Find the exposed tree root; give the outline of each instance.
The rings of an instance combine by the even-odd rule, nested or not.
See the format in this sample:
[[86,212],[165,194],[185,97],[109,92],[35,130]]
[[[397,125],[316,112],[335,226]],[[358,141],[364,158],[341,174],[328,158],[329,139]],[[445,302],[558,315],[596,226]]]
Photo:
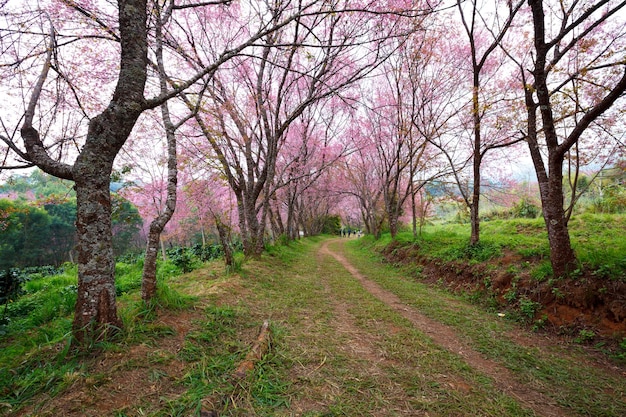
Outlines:
[[[242,383],[246,378],[254,370],[255,364],[269,351],[271,333],[268,320],[264,320],[258,335],[252,347],[244,359],[230,375],[230,379],[233,383],[235,391],[242,389]],[[202,403],[207,407],[201,410],[200,417],[218,417],[222,408],[231,398],[235,396],[236,392],[230,392],[226,394],[220,394],[205,398]]]

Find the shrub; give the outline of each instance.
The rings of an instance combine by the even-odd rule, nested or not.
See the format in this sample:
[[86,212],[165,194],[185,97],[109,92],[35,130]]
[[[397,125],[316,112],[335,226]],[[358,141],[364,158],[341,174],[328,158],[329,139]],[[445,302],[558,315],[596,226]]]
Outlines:
[[195,257],[204,262],[212,260],[217,259],[223,256],[223,250],[222,245],[216,244],[203,245],[199,243],[191,247],[190,251]]
[[602,196],[593,200],[587,210],[593,213],[621,213],[626,212],[626,191],[622,185],[618,184],[612,185],[604,188]]
[[539,207],[531,202],[529,199],[524,197],[511,209],[511,214],[513,218],[530,218],[532,219],[538,217],[541,211]]
[[336,215],[330,215],[323,218],[323,224],[321,234],[334,234],[336,235],[340,233],[341,225],[341,220],[340,216]]
[[167,254],[173,264],[181,269],[185,273],[193,271],[193,260],[192,253],[186,248],[178,246],[167,250]]
[[130,264],[139,263],[139,262],[143,263],[145,253],[143,252],[128,252],[123,255],[117,257],[116,262],[121,262]]
[[481,241],[476,244],[472,245],[468,243],[452,248],[448,253],[450,260],[460,260],[465,259],[479,262],[483,262],[493,258],[494,257],[500,255],[501,251],[497,245]]
[[596,336],[596,335],[593,331],[585,329],[580,329],[578,336],[573,340],[577,343],[582,344],[590,343]]
[[535,302],[524,296],[519,299],[519,308],[521,313],[524,318],[528,320],[532,320],[535,316],[537,312],[541,307],[540,303]]

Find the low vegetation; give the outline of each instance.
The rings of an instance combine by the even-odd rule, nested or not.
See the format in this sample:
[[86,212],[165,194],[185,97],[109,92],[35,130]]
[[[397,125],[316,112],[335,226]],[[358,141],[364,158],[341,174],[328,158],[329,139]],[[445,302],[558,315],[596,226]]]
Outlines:
[[[416,241],[408,231],[398,235],[396,242],[403,245],[411,244],[419,248],[422,255],[432,260],[453,261],[467,261],[472,264],[502,257],[507,251],[525,259],[549,261],[549,250],[544,221],[540,218],[517,218],[486,221],[481,224],[482,235],[480,244],[474,247],[469,246],[469,227],[465,224],[451,223],[425,226]],[[598,214],[586,213],[575,217],[569,222],[573,245],[579,258],[581,270],[615,281],[626,281],[626,259],[623,255],[626,251],[626,239],[623,238],[626,231],[626,214]],[[389,245],[391,238],[387,235],[375,242],[376,248],[383,248]],[[533,267],[543,268],[540,264]]]
[[[19,289],[4,301],[0,315],[0,415],[153,416],[188,416],[218,408],[223,416],[280,416],[399,415],[409,412],[443,416],[470,415],[535,416],[515,397],[506,394],[491,377],[468,365],[460,355],[437,344],[387,304],[372,296],[345,268],[318,250],[329,238],[313,238],[269,247],[259,260],[237,258],[237,269],[226,270],[215,248],[175,248],[169,251],[169,261],[159,263],[159,292],[154,304],[146,305],[139,298],[142,256],[121,257],[116,266],[119,312],[124,326],[113,339],[93,343],[87,351],[78,352],[71,349],[71,317],[76,295],[76,266],[68,263],[60,268],[33,269],[19,276]],[[626,343],[621,322],[610,317],[607,305],[624,303],[626,241],[620,238],[626,231],[626,215],[584,214],[571,220],[581,270],[573,277],[558,280],[551,274],[544,228],[540,219],[491,220],[483,223],[484,238],[479,246],[469,248],[467,227],[459,225],[428,225],[415,241],[410,233],[401,233],[397,239],[335,239],[330,246],[370,279],[399,297],[403,304],[453,329],[460,339],[488,360],[511,371],[517,383],[545,395],[568,415],[620,416],[626,414],[624,367],[626,363]],[[262,321],[270,319],[272,335],[270,350],[244,381],[235,382],[230,376],[246,354]],[[593,289],[597,305],[578,306],[576,288]],[[576,320],[556,314],[566,305]],[[603,320],[581,320],[603,312]],[[545,332],[539,338],[529,330]]]

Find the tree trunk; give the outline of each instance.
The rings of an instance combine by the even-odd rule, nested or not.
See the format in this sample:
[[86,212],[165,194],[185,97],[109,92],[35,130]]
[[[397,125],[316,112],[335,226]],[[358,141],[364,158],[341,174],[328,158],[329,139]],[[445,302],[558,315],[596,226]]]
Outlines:
[[269,223],[271,231],[271,240],[276,241],[279,235],[280,236],[281,234],[277,223],[275,210],[271,205],[268,211],[268,215]]
[[479,193],[474,193],[472,202],[469,207],[470,209],[471,234],[470,239],[470,245],[475,245],[479,243],[480,235],[480,230],[479,207]]
[[97,155],[91,155],[92,158],[85,157],[83,152],[75,167],[77,206],[77,217],[76,224],[78,241],[77,245],[78,259],[78,287],[73,326],[74,337],[79,344],[93,340],[99,340],[108,336],[122,325],[117,315],[114,272],[115,268],[112,240],[111,217],[111,203],[109,187],[109,176],[111,172],[112,161],[107,161]]
[[527,141],[534,167],[537,176],[544,219],[547,229],[550,248],[550,256],[554,277],[563,277],[577,268],[577,259],[571,245],[564,207],[564,197],[562,185],[562,158],[556,156],[553,150],[549,150],[548,163],[549,170],[546,171],[538,140],[537,122],[537,112],[538,104],[533,100],[532,89],[525,88],[525,98],[528,118],[527,123],[528,130]]
[[206,237],[204,227],[203,220],[204,219],[200,218],[200,228],[201,232],[202,246],[203,248],[206,247]]
[[[534,31],[534,45],[536,53],[535,65],[533,71],[534,87],[537,98],[535,103],[531,88],[525,88],[525,99],[528,112],[528,141],[539,184],[542,203],[542,209],[548,233],[550,248],[550,256],[554,277],[564,277],[577,268],[577,259],[571,246],[564,206],[564,197],[562,181],[563,177],[563,165],[564,149],[559,144],[551,103],[550,91],[548,85],[547,55],[550,47],[545,41],[545,19],[542,2],[531,0],[529,4],[532,10]],[[541,124],[548,152],[548,169],[547,172],[540,152],[537,131],[537,109],[541,116]]]
[[257,221],[256,228],[256,232],[254,256],[259,257],[263,252],[265,248],[265,228],[267,217],[267,207],[268,201],[266,200],[263,204],[262,212],[261,221]]
[[410,163],[409,172],[410,189],[411,203],[412,230],[413,240],[417,240],[417,221],[416,214],[417,216],[416,207],[416,203],[415,201],[416,193],[414,181],[415,172],[413,160],[413,157],[411,157],[409,163]]
[[240,233],[244,252],[245,256],[249,256],[253,253],[251,245],[250,232],[248,223],[247,216],[246,204],[244,200],[243,192],[238,190],[233,187],[236,197],[237,201],[237,205],[239,224]]
[[234,267],[234,258],[231,245],[230,244],[230,234],[228,228],[221,220],[218,216],[215,216],[215,222],[218,232],[219,239],[224,253],[225,263],[227,267]]
[[[143,301],[149,303],[156,294],[157,289],[156,268],[156,261],[161,234],[175,212],[177,196],[177,147],[175,134],[177,127],[172,123],[168,103],[164,102],[160,107],[163,124],[165,128],[168,155],[167,164],[168,171],[166,204],[162,212],[157,215],[150,224],[142,276],[141,296]],[[167,94],[167,76],[163,59],[163,41],[162,26],[164,22],[157,7],[157,21],[156,25],[157,41],[157,49],[156,54],[161,94]]]
[[549,169],[551,174],[549,180],[544,186],[546,190],[541,192],[542,198],[542,209],[547,229],[550,248],[550,256],[554,277],[564,277],[573,271],[578,267],[577,259],[572,248],[568,228],[568,224],[564,207],[564,197],[562,185],[562,159],[553,158],[549,158]]
[[144,260],[142,275],[141,297],[143,301],[148,302],[153,298],[156,293],[157,286],[156,275],[156,266],[161,233],[162,229],[159,229],[154,220],[150,226]]
[[120,71],[117,84],[110,104],[103,112],[90,121],[86,142],[73,167],[73,177],[76,186],[77,202],[77,217],[76,224],[78,240],[78,293],[73,326],[74,336],[79,344],[89,339],[100,339],[122,325],[117,315],[114,275],[115,263],[113,254],[111,220],[111,203],[109,187],[113,161],[130,134],[143,108],[145,101],[143,94],[147,76],[147,17],[145,0],[118,1],[121,47]]
[[398,217],[396,212],[395,207],[390,207],[388,210],[388,219],[390,234],[393,240],[394,239],[395,239],[397,235],[398,231]]
[[294,240],[297,238],[296,233],[297,226],[296,211],[295,205],[296,205],[295,197],[293,195],[291,186],[289,186],[286,193],[287,209],[287,221],[286,219],[287,227],[287,236],[290,240]]
[[256,200],[249,195],[244,195],[245,201],[244,205],[245,215],[245,222],[247,226],[247,233],[244,238],[244,251],[247,256],[257,256],[261,254],[258,252],[259,224],[257,216],[256,203],[255,205]]
[[[112,212],[109,185],[114,159],[128,138],[139,116],[145,109],[144,89],[147,77],[147,5],[145,0],[118,0],[118,9],[120,59],[119,74],[114,92],[109,105],[98,115],[90,120],[86,140],[73,166],[67,165],[51,158],[32,123],[37,104],[51,64],[55,43],[51,42],[42,72],[33,88],[33,93],[26,112],[21,133],[27,153],[26,158],[46,172],[61,178],[74,180],[77,194],[77,220],[78,287],[73,328],[75,340],[80,344],[104,337],[122,325],[117,315],[114,275],[115,264],[112,243],[111,216]],[[50,39],[54,38],[53,30]]]
[[550,256],[554,277],[564,277],[577,269],[577,259],[571,245],[567,222],[565,221],[564,210],[561,210],[561,213],[551,213],[551,210],[544,210],[544,215],[548,233],[548,237],[550,245]]
[[470,245],[473,246],[478,244],[480,239],[480,220],[479,216],[480,204],[481,182],[481,166],[482,162],[481,149],[481,120],[479,115],[477,89],[479,88],[475,86],[474,113],[474,148],[473,152],[474,156],[473,161],[473,185],[471,203],[469,204],[471,228]]
[[275,215],[276,215],[275,219],[278,229],[278,235],[286,234],[285,233],[285,228],[281,214],[279,203],[277,202],[276,206]]
[[[482,141],[481,132],[481,120],[479,96],[480,84],[480,73],[482,65],[480,66],[477,64],[474,57],[473,67],[473,101],[472,99],[473,129],[474,138],[473,145],[473,185],[471,201],[469,205],[471,228],[470,245],[478,245],[480,236],[479,212],[480,206],[481,166],[482,161],[481,146]],[[474,48],[472,46],[473,56],[475,56]]]

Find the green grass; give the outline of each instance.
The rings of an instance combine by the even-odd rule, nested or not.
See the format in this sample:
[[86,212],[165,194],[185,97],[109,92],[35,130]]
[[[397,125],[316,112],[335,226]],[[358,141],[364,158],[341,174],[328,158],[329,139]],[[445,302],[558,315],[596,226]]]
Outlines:
[[[0,404],[4,404],[0,409],[18,406],[39,393],[46,392],[52,395],[66,388],[72,381],[71,375],[81,372],[84,366],[80,355],[70,351],[72,317],[76,300],[77,280],[77,267],[67,263],[62,274],[44,277],[37,275],[23,284],[23,296],[1,308],[5,320],[0,327]],[[154,306],[147,306],[139,300],[138,293],[141,283],[141,265],[118,263],[116,269],[116,285],[119,303],[119,313],[125,327],[115,340],[102,342],[93,347],[97,349],[118,349],[121,342],[133,343],[162,335],[169,331],[149,324],[155,307],[177,310],[191,307],[197,298],[182,294],[165,285],[159,286]],[[179,271],[166,264],[158,271],[162,282]]]
[[[272,406],[266,409],[266,400],[250,399],[255,411],[227,409],[225,415],[292,415],[294,408],[276,408],[306,404],[312,409],[302,409],[302,416],[389,415],[394,407],[407,407],[416,412],[426,412],[438,415],[463,415],[470,412],[486,415],[532,416],[513,399],[499,392],[490,379],[471,369],[457,356],[429,342],[427,337],[394,311],[370,295],[336,262],[327,258],[319,260],[314,253],[319,242],[306,240],[276,249],[261,260],[247,264],[245,285],[253,294],[249,308],[253,320],[269,316],[280,334],[273,342],[273,355],[280,360],[272,366],[272,382],[262,381],[263,392],[269,390],[268,386],[279,387]],[[346,347],[368,340],[372,355],[380,355],[382,361],[373,368],[371,357],[355,355]],[[357,333],[344,333],[339,327],[347,318],[358,328]],[[472,385],[471,391],[451,389],[451,384]]]
[[626,241],[624,237],[626,233],[626,215],[610,214],[583,214],[573,218],[570,224],[571,235],[574,248],[581,262],[586,266],[595,271],[598,276],[609,279],[626,281]]
[[[491,380],[467,366],[460,357],[432,343],[426,335],[389,307],[365,292],[361,285],[346,273],[327,274],[332,291],[345,303],[350,306],[349,312],[353,315],[356,324],[369,334],[387,334],[389,328],[397,329],[393,333],[375,341],[375,351],[381,351],[390,362],[384,365],[389,376],[373,380],[369,392],[378,391],[375,396],[376,400],[363,404],[360,399],[351,406],[347,415],[359,415],[373,413],[379,408],[389,407],[390,393],[380,388],[391,384],[403,387],[403,391],[420,395],[412,401],[412,409],[443,415],[449,415],[473,413],[477,415],[496,415],[504,409],[508,411],[502,415],[514,415],[518,416],[531,415],[527,410],[523,410],[513,399],[498,392]],[[472,395],[451,389],[446,380],[472,386]],[[362,376],[366,377],[368,366],[363,364]],[[360,268],[370,274],[372,265]],[[365,266],[356,262],[355,265]],[[336,268],[333,264],[329,269]],[[445,375],[443,381],[440,375]]]
[[[626,215],[618,214],[591,214],[587,213],[573,217],[569,227],[572,244],[580,265],[566,280],[554,278],[547,235],[543,218],[481,221],[481,239],[479,245],[469,246],[470,225],[458,224],[428,225],[416,240],[409,232],[401,233],[394,242],[387,234],[377,241],[369,237],[360,240],[372,250],[385,254],[387,260],[402,268],[405,274],[420,279],[425,261],[440,266],[445,276],[440,278],[440,283],[455,287],[454,272],[465,285],[466,298],[491,310],[506,309],[508,317],[539,330],[548,323],[545,315],[531,316],[533,311],[539,312],[542,306],[536,303],[552,302],[554,296],[558,302],[565,303],[572,285],[586,285],[590,292],[598,290],[603,303],[610,304],[613,300],[604,296],[626,281]],[[610,357],[623,358],[624,350],[616,345],[620,340],[608,340],[609,348],[604,350]],[[561,325],[561,332],[574,334],[576,323]],[[494,288],[496,280],[503,284]],[[578,325],[594,325],[587,323]]]
[[24,284],[25,294],[16,301],[6,305],[4,322],[0,329],[0,402],[13,406],[22,402],[44,389],[49,390],[53,392],[63,385],[63,375],[78,366],[76,361],[70,360],[65,363],[71,330],[71,317],[76,299],[76,267],[66,268],[63,274],[49,277],[39,277]]
[[132,264],[121,262],[117,262],[115,267],[116,287],[116,295],[120,296],[131,291],[141,288],[142,267],[141,263],[132,263]]
[[[433,260],[456,261],[482,262],[502,256],[503,251],[509,251],[529,260],[549,260],[550,253],[545,224],[542,218],[535,219],[518,219],[481,221],[481,244],[475,248],[469,247],[470,225],[463,224],[426,225],[422,234],[414,241],[411,233],[407,232],[400,233],[396,240],[401,244],[413,244],[419,247],[420,253]],[[618,214],[591,214],[587,213],[572,217],[569,226],[572,245],[582,265],[600,277],[612,280],[626,280],[626,228],[626,215]],[[389,235],[384,235],[380,240],[374,243],[373,248],[379,251],[391,242]],[[538,275],[550,276],[552,272],[544,269],[543,272],[537,271]]]
[[[257,328],[257,323],[250,323],[248,313],[240,307],[210,305],[205,308],[205,318],[196,322],[195,330],[187,334],[183,348],[178,355],[178,359],[187,363],[187,370],[179,382],[185,390],[183,394],[174,399],[165,402],[164,407],[155,410],[149,415],[156,416],[189,415],[203,409],[209,410],[208,404],[213,404],[221,415],[242,415],[242,408],[251,403],[257,411],[257,415],[273,415],[271,410],[288,404],[288,399],[282,394],[287,390],[288,384],[281,373],[284,369],[284,359],[272,351],[256,364],[255,368],[246,381],[235,383],[231,380],[231,374],[243,359],[249,347],[238,339],[238,333]],[[274,327],[273,331],[275,344],[280,342],[280,331]]]

